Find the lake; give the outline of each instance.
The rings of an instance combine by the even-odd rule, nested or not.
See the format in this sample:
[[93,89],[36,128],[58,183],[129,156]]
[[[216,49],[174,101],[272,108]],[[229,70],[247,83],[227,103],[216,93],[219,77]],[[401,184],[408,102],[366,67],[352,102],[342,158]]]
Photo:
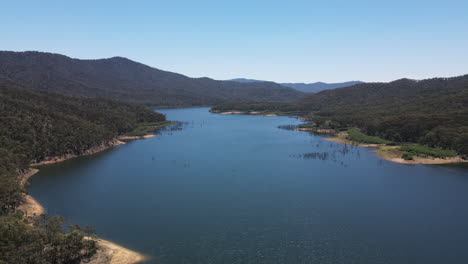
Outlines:
[[368,148],[353,147],[327,141],[320,136],[305,132],[282,129],[278,126],[301,124],[300,120],[289,117],[269,117],[245,115],[224,115],[208,113],[208,108],[160,110],[170,119],[184,122],[181,129],[165,129],[157,137],[133,141],[97,154],[42,167],[39,173],[32,177],[29,192],[53,215],[58,214],[67,218],[70,223],[95,226],[99,236],[152,257],[148,263],[401,263],[468,263],[468,167],[462,166],[401,165],[380,159]]

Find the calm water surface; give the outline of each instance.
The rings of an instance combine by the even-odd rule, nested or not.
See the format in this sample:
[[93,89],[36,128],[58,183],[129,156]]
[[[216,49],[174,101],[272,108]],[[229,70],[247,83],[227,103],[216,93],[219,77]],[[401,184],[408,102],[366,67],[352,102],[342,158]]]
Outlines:
[[411,166],[392,163],[377,158],[371,149],[350,147],[326,141],[309,133],[279,129],[280,125],[300,124],[299,120],[292,118],[210,114],[207,108],[163,110],[169,119],[186,122],[182,130],[164,131],[157,137],[132,142],[92,156],[83,157],[57,164],[42,167],[40,173],[33,177],[29,192],[48,209],[49,214],[63,215],[72,223],[95,225],[98,235],[153,257],[149,263],[412,263],[468,263],[468,168],[453,166]]

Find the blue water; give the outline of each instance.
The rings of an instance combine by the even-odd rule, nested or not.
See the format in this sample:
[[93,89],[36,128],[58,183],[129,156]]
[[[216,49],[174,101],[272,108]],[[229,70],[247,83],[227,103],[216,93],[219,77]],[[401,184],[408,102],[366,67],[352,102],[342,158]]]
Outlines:
[[351,147],[327,141],[321,137],[305,132],[278,129],[280,125],[300,124],[296,118],[210,114],[207,108],[185,109],[162,110],[169,119],[186,122],[182,130],[162,131],[157,137],[134,141],[97,154],[43,167],[33,178],[29,190],[47,209],[49,214],[65,216],[72,223],[95,226],[100,236],[150,256],[149,263],[417,263],[468,263],[468,168],[459,166],[412,166],[393,163],[380,159],[368,148]]

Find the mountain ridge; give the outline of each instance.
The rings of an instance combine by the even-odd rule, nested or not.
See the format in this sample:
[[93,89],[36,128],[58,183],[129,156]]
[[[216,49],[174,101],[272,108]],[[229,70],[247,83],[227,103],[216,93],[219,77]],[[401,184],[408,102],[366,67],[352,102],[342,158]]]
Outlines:
[[273,83],[254,83],[242,84],[235,82],[214,80],[206,77],[198,78],[193,78],[177,73],[162,70],[119,56],[103,59],[78,59],[59,54],[34,51],[20,52],[0,51],[0,76],[24,87],[76,96],[107,98],[156,106],[191,106],[212,105],[230,101],[275,101],[282,102],[295,100],[305,96],[302,92]]

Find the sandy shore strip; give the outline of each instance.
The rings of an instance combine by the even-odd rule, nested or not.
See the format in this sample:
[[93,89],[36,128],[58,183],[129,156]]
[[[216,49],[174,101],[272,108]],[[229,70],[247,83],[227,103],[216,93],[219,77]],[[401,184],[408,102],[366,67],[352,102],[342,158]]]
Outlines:
[[118,137],[118,140],[129,140],[144,139],[153,137],[157,136],[154,134],[146,134],[148,135],[140,136],[122,136]]
[[[18,207],[17,210],[22,211],[25,215],[29,217],[38,216],[45,213],[45,210],[43,206],[36,200],[31,196],[27,194],[23,193],[22,195],[23,201]],[[31,168],[26,171],[19,174],[19,179],[21,187],[24,187],[27,182],[29,179],[31,177],[39,171],[40,170],[33,168]]]
[[249,111],[251,112],[245,111],[228,111],[224,112],[218,111],[212,111],[210,112],[219,114],[228,115],[254,115],[265,116],[269,117],[278,116],[277,114],[260,112],[256,111]]
[[411,160],[406,160],[402,158],[401,159],[403,152],[399,150],[399,146],[380,146],[377,150],[373,151],[380,157],[386,160],[402,164],[414,165],[416,164],[437,165],[446,164],[463,163],[467,163],[468,161],[463,159],[459,156],[447,158],[433,158],[429,157],[425,158],[416,156]]
[[217,112],[217,113],[225,115],[230,114],[248,114],[247,112],[233,111],[230,111],[226,112]]
[[383,157],[379,155],[381,158],[394,162],[402,164],[414,165],[417,164],[434,165],[451,164],[460,163],[464,163],[468,162],[468,160],[465,160],[458,156],[444,159],[438,158],[428,158],[414,157],[413,160],[405,160],[401,158],[389,158]]
[[28,217],[32,217],[41,215],[45,213],[45,210],[43,206],[36,200],[31,196],[26,194],[23,194],[23,202],[18,206],[17,210],[21,211]]
[[136,252],[116,244],[110,241],[102,239],[98,238],[94,239],[97,243],[98,249],[96,253],[89,259],[81,262],[81,264],[101,264],[105,263],[112,264],[133,264],[141,262],[148,259],[148,257]]
[[60,162],[77,157],[91,155],[105,150],[119,145],[125,144],[126,143],[117,139],[114,139],[99,146],[91,148],[79,155],[73,154],[69,154],[61,156],[46,158],[46,160],[37,163],[33,163],[29,166],[38,166],[57,163]]

